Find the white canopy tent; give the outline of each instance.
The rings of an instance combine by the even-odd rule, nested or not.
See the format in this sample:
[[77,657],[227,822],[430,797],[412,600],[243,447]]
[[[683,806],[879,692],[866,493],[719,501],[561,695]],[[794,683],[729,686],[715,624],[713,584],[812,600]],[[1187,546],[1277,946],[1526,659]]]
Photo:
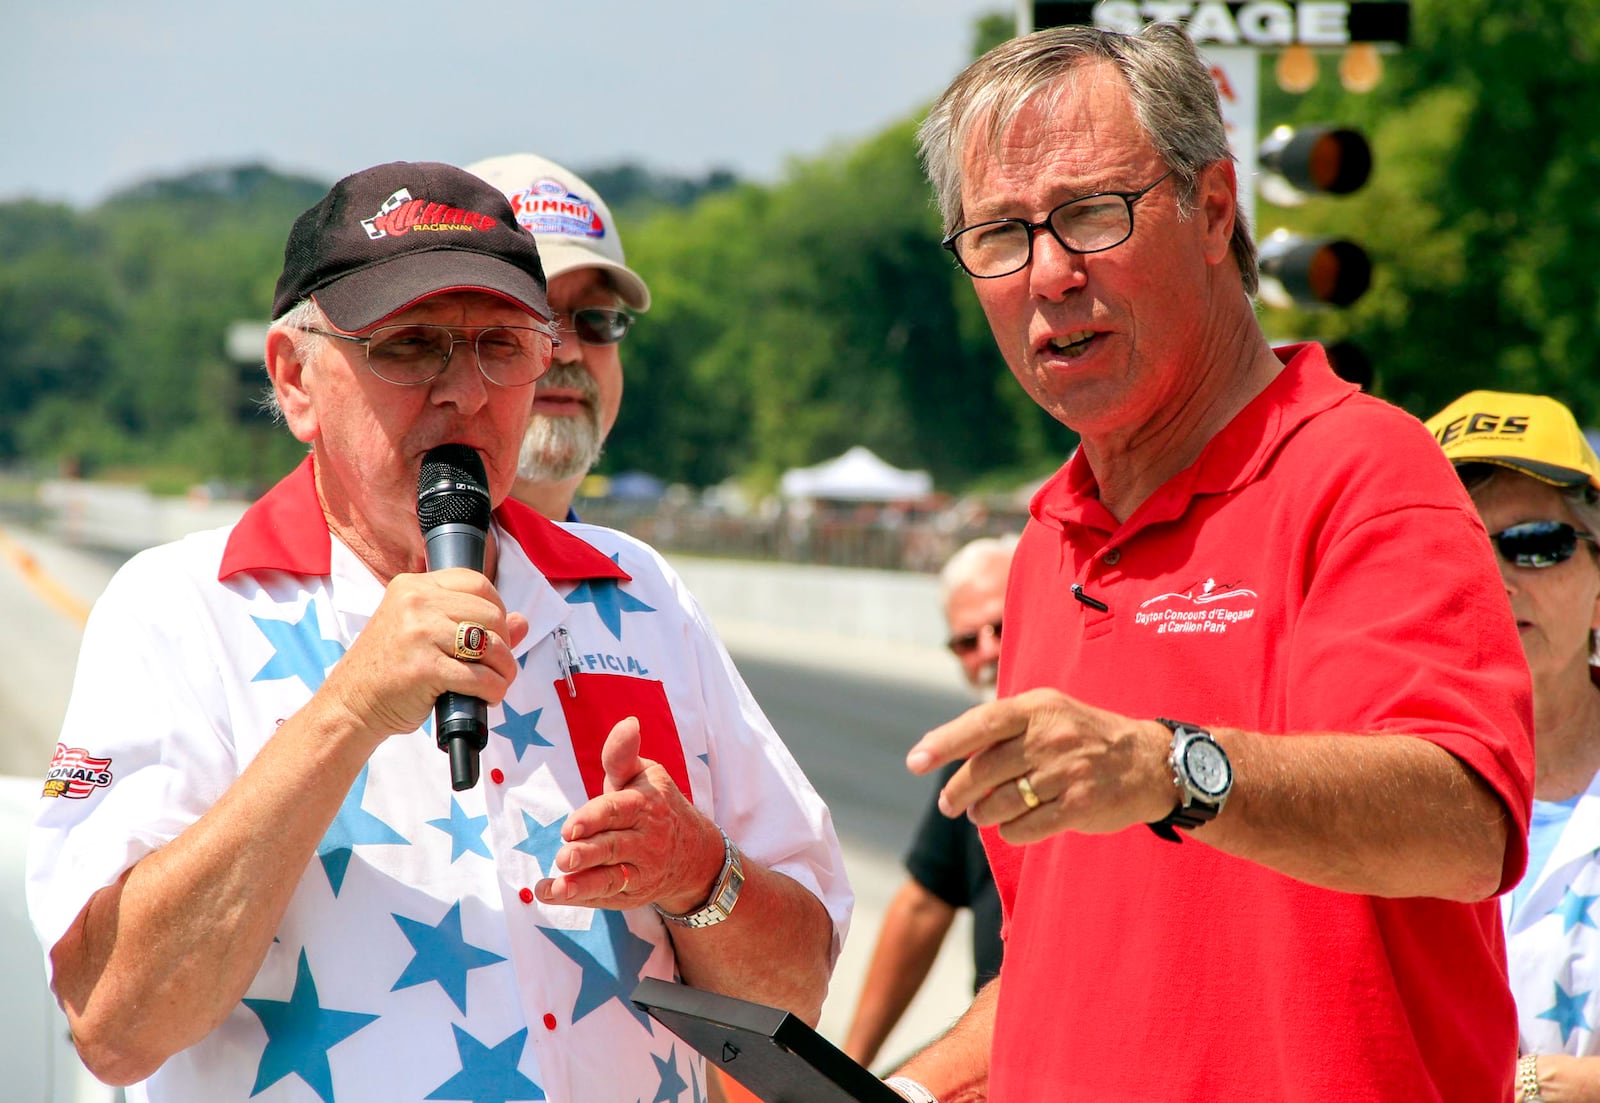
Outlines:
[[920,470],[903,470],[885,462],[864,446],[854,446],[840,456],[810,467],[792,469],[782,474],[779,490],[784,498],[862,501],[902,501],[926,496],[932,491],[932,479],[928,472]]

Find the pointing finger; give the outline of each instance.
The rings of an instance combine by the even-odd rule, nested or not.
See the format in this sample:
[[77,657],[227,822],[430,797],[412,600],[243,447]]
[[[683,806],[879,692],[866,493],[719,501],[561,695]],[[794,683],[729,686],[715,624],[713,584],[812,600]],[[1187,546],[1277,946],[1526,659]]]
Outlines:
[[967,758],[988,747],[1021,734],[1027,729],[1028,712],[1016,703],[1017,698],[1007,698],[974,706],[954,719],[926,733],[908,752],[906,760],[908,770],[917,775],[926,774],[955,759]]

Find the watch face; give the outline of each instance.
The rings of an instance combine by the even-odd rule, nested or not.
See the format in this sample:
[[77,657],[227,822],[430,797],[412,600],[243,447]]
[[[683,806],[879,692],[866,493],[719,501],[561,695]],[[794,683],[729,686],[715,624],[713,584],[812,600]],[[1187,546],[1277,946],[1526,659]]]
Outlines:
[[1193,786],[1208,796],[1220,796],[1227,791],[1231,783],[1231,767],[1225,755],[1215,743],[1206,739],[1196,739],[1187,744],[1184,754],[1184,763]]
[[741,868],[736,865],[729,870],[728,884],[720,895],[717,902],[730,910],[736,901],[745,879]]

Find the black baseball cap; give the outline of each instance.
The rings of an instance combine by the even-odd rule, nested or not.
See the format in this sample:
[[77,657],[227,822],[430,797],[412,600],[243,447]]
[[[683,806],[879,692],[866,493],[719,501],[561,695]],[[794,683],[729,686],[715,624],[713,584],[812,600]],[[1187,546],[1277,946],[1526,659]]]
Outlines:
[[394,162],[369,168],[338,181],[323,199],[296,219],[286,243],[283,269],[277,282],[271,316],[276,319],[305,299],[313,297],[335,327],[347,333],[364,329],[433,295],[454,291],[479,291],[500,297],[548,321],[552,315],[546,296],[547,283],[534,237],[521,227],[507,199],[498,188],[455,166],[429,162]]

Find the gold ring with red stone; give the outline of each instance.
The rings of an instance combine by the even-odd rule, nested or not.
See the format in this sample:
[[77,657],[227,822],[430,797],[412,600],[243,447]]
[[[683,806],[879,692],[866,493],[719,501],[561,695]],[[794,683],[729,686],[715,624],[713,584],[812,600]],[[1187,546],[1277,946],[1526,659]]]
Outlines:
[[476,662],[484,658],[488,650],[489,640],[489,630],[477,622],[463,621],[458,624],[455,641],[454,656],[461,661]]

